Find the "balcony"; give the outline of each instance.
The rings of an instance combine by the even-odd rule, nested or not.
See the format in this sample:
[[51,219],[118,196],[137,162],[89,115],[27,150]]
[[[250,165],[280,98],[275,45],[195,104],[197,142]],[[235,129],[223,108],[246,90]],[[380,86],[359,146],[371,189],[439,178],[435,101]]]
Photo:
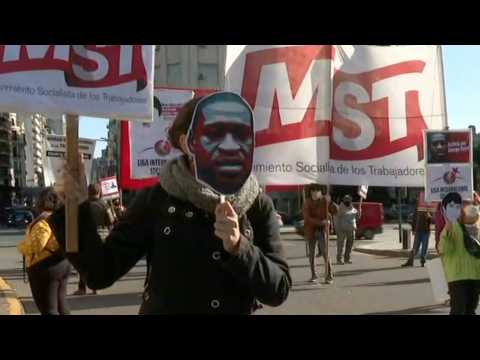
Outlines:
[[32,137],[33,141],[36,141],[40,143],[42,142],[42,136],[41,138],[40,134],[32,134]]
[[33,117],[32,122],[34,126],[33,125],[34,129],[36,127],[40,128],[42,125],[42,123],[40,119],[35,117]]
[[8,119],[2,118],[0,118],[0,129],[5,129],[10,130],[12,125]]

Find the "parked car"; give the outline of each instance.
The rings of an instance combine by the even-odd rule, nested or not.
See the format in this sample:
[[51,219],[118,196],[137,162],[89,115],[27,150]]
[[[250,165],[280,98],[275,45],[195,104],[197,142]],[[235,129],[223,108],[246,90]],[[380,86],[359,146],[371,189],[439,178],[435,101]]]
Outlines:
[[[375,235],[383,232],[384,216],[383,203],[367,202],[362,202],[362,216],[358,222],[356,235],[357,239],[364,238],[369,240],[373,239]],[[302,236],[304,235],[304,225],[303,214],[302,217],[293,223],[297,233]],[[359,203],[353,203],[353,206],[358,209],[359,207]],[[333,225],[331,228],[331,234],[335,234]]]
[[[408,219],[413,217],[413,214],[415,210],[415,205],[407,204],[402,204],[401,207],[401,211],[402,221],[406,222]],[[390,220],[397,220],[399,215],[398,206],[399,205],[393,205],[385,210],[385,219]]]
[[8,211],[7,220],[7,227],[25,228],[26,227],[32,222],[34,217],[33,216],[32,212],[28,210],[18,209],[12,209]]
[[[356,235],[357,239],[364,238],[369,240],[373,239],[375,235],[383,232],[384,216],[384,209],[382,203],[372,202],[362,202],[362,215],[357,225],[357,230]],[[359,209],[359,203],[355,203],[353,204],[356,209]]]

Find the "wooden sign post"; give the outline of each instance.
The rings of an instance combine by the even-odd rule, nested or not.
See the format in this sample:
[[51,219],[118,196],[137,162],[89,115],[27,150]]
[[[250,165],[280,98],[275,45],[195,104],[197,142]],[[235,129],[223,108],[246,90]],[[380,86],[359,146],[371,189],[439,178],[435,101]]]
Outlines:
[[[77,253],[79,249],[78,244],[78,197],[76,192],[74,189],[64,188],[65,194],[65,205],[66,227],[66,253]],[[79,152],[78,142],[79,117],[76,115],[66,115],[66,163],[73,179],[80,179],[80,165],[78,156]]]
[[[330,231],[330,215],[329,206],[331,202],[331,198],[328,202],[326,197],[326,218],[327,222],[325,236],[324,235],[325,247],[325,282],[327,283],[328,280],[330,280],[332,273],[331,275],[332,270],[330,267],[329,249]],[[325,196],[329,195],[330,186],[327,184],[326,188],[326,192]]]

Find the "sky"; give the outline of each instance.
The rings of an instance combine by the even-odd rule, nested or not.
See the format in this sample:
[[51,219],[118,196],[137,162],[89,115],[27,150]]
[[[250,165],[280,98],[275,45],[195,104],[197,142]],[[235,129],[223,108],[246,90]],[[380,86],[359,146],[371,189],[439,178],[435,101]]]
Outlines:
[[[88,117],[80,117],[79,122],[79,137],[99,140],[102,138],[107,138],[108,134],[107,126],[108,124],[108,119]],[[101,150],[106,148],[107,142],[103,141],[96,141],[95,151],[94,158],[101,157]]]
[[480,94],[479,90],[480,80],[480,45],[448,45],[443,47],[443,51],[445,75],[448,123],[451,129],[464,129],[471,125],[475,125],[478,133],[480,129]]
[[[480,45],[444,45],[443,50],[446,89],[448,122],[451,129],[464,129],[471,125],[476,125],[478,133],[480,129],[480,94],[479,90],[480,78]],[[107,137],[107,128],[108,120],[99,118],[81,117],[80,119],[79,136],[87,138],[98,139]],[[95,153],[95,157],[101,156],[101,150],[105,148],[107,144],[106,142],[97,141]]]

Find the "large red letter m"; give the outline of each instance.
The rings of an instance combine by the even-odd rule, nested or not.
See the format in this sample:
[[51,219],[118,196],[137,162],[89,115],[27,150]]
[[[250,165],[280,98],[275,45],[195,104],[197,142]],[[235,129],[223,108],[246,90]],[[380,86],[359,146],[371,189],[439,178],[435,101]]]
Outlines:
[[319,136],[328,136],[330,132],[331,102],[331,68],[334,55],[334,47],[329,45],[310,45],[306,46],[295,46],[270,49],[249,53],[246,56],[242,96],[248,101],[255,113],[256,125],[256,143],[257,147],[278,143]]

